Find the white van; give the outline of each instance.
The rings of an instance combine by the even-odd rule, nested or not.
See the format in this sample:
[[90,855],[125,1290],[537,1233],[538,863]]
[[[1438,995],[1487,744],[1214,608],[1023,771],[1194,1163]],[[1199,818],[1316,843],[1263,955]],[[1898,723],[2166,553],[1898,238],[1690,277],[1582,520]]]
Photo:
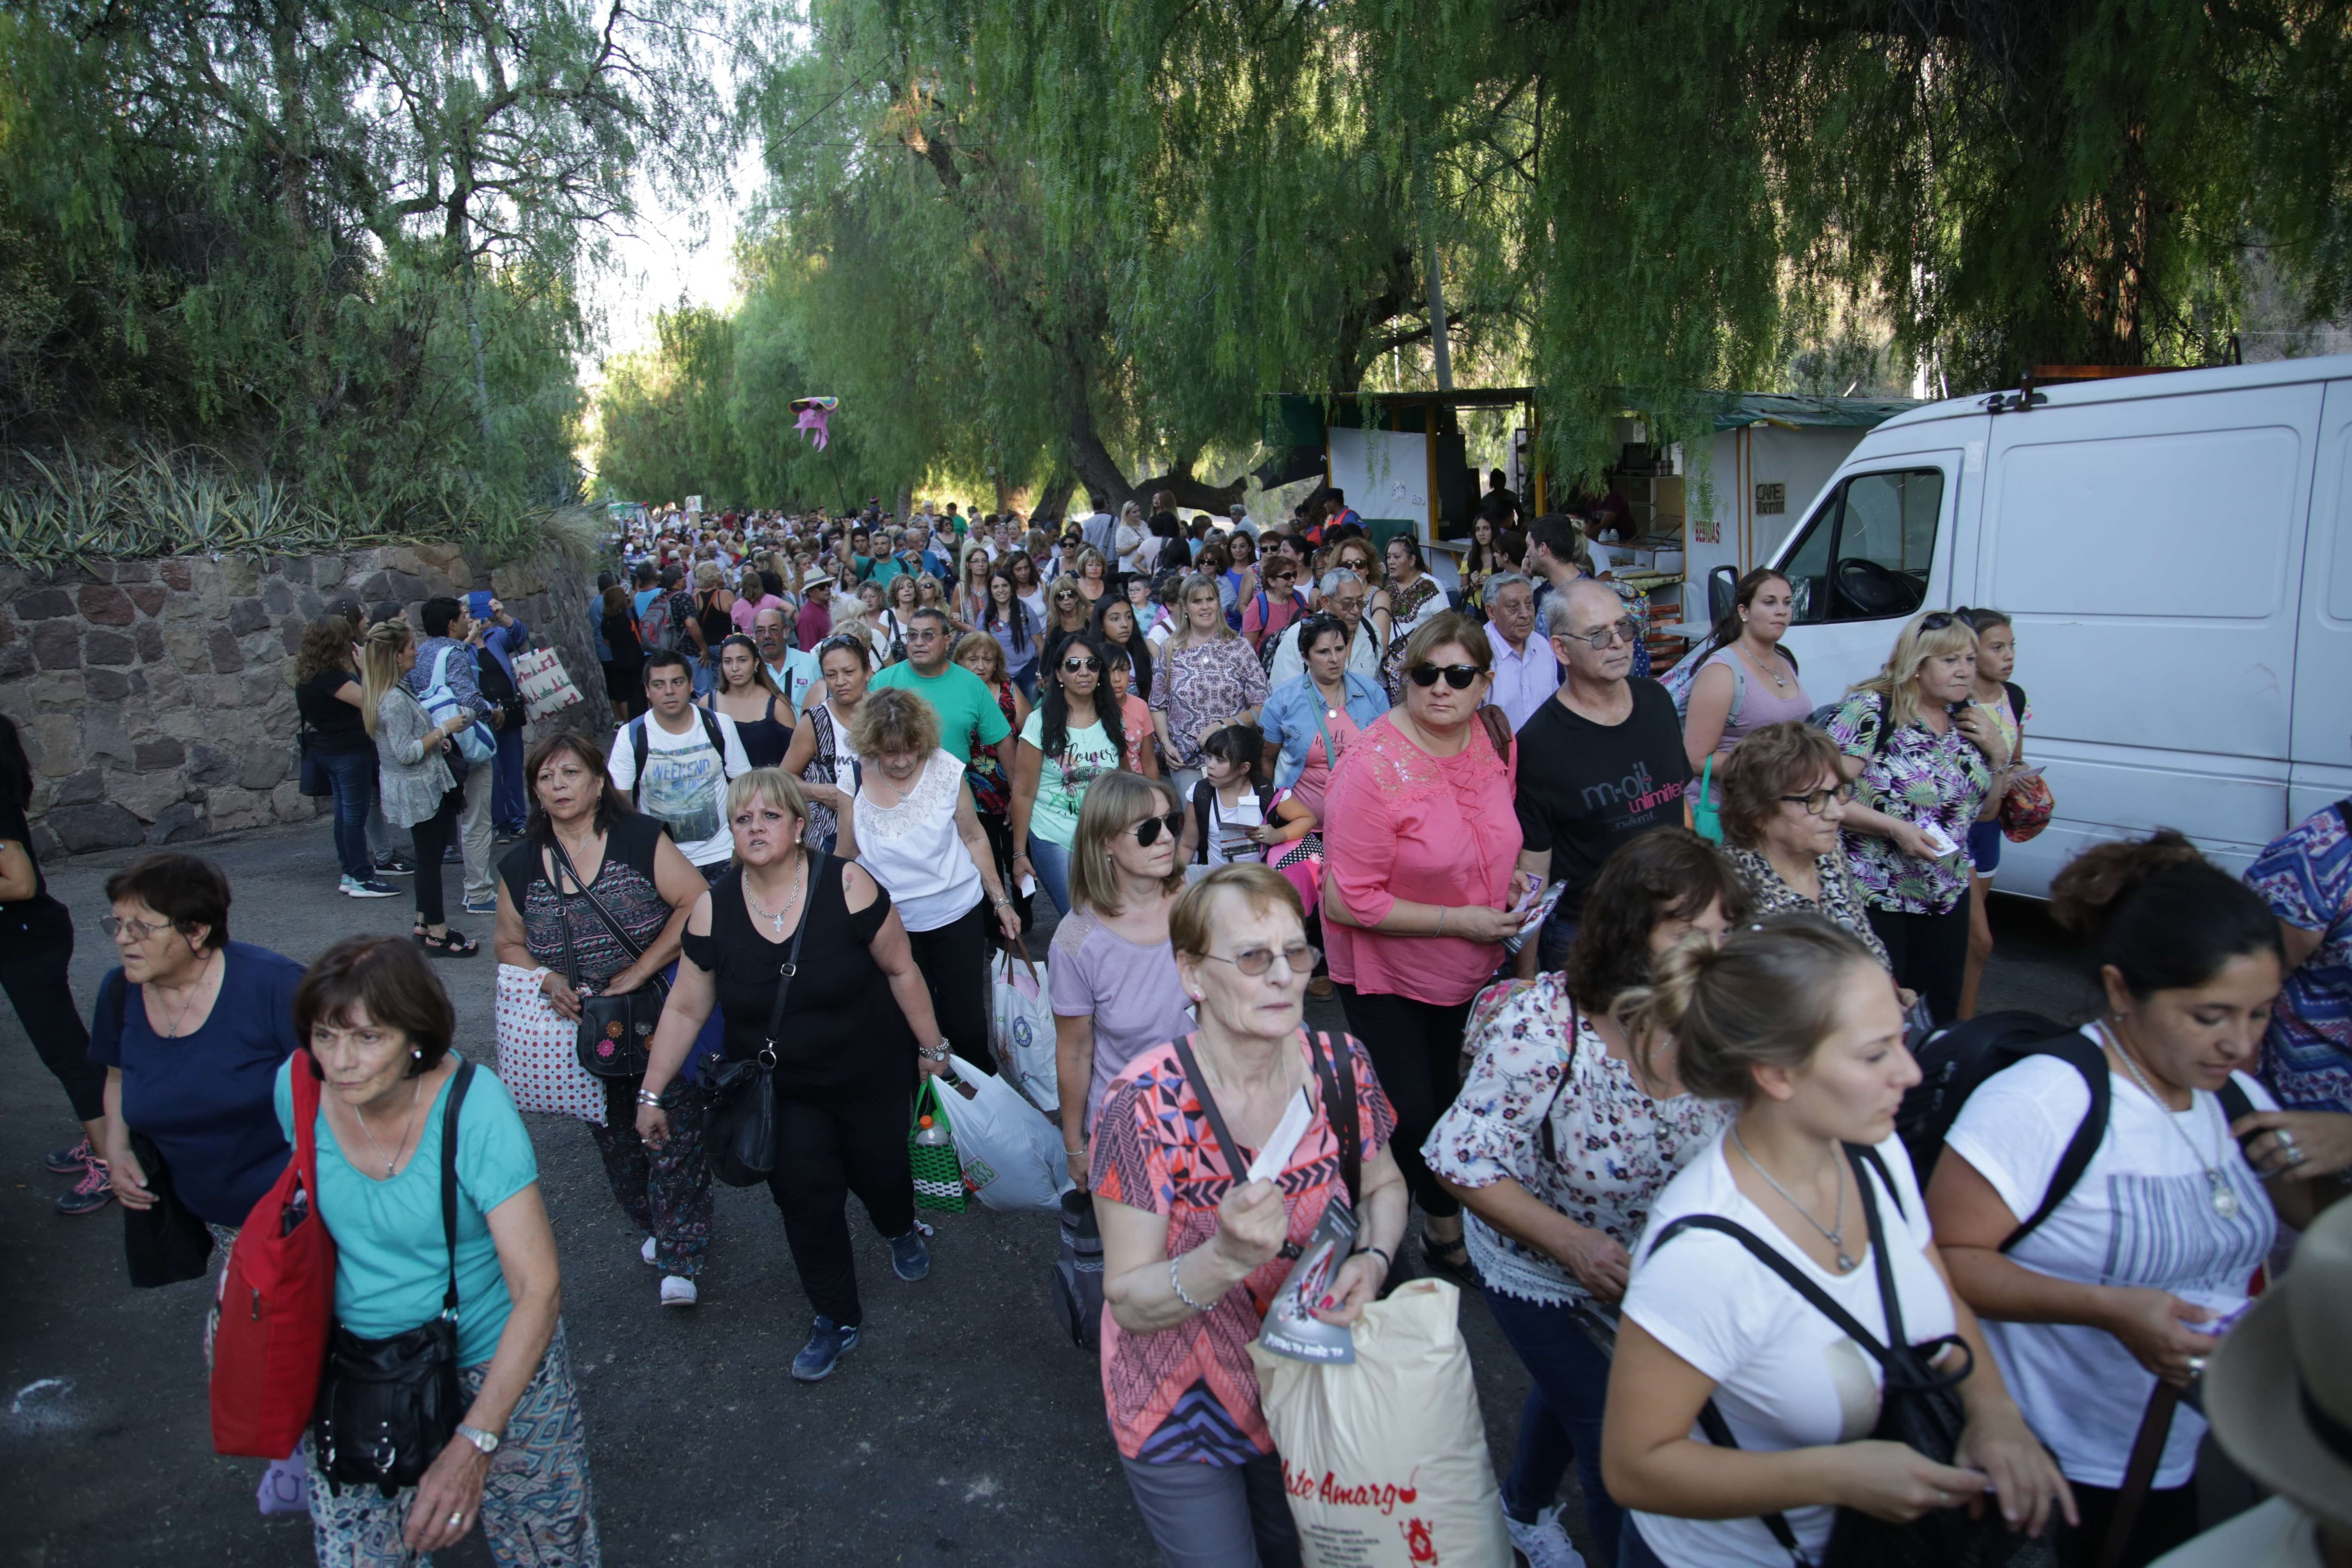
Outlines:
[[2028,408],[2015,391],[1940,402],[1897,416],[1864,436],[1771,560],[1795,584],[1798,617],[1786,637],[1813,700],[1827,702],[1879,668],[1906,619],[1923,607],[1995,606],[2015,618],[2020,651],[2017,677],[2033,708],[2025,754],[2046,767],[2056,817],[2031,844],[2005,846],[1998,881],[2002,889],[2044,896],[2053,873],[2086,843],[2176,826],[2235,872],[2287,827],[2352,792],[2352,355],[2036,387]]

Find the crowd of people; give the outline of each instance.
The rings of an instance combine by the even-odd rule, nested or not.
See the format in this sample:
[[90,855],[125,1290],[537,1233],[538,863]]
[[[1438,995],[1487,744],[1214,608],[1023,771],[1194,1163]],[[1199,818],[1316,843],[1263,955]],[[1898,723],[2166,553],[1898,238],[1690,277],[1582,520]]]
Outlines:
[[[1762,568],[1664,682],[1635,603],[1591,566],[1587,518],[1519,515],[1497,475],[1454,590],[1406,535],[1374,542],[1336,490],[1272,527],[1137,503],[1051,529],[1007,513],[654,515],[625,531],[588,605],[617,728],[526,734],[512,668],[530,633],[489,595],[329,609],[302,640],[296,693],[345,896],[415,896],[411,938],[353,938],[303,963],[230,939],[227,879],[196,855],[155,854],[107,881],[115,966],[85,1013],[66,983],[76,931],[31,858],[25,754],[0,721],[0,978],[82,1133],[50,1158],[63,1214],[167,1209],[226,1254],[290,1155],[299,1074],[316,1075],[319,1213],[336,1241],[338,1331],[387,1342],[455,1301],[460,1417],[412,1485],[352,1488],[313,1439],[278,1463],[305,1479],[321,1563],[399,1564],[481,1527],[499,1562],[597,1562],[589,1460],[532,1139],[486,1042],[456,1040],[450,984],[490,984],[463,917],[488,914],[495,963],[563,1020],[632,1018],[643,1060],[603,1078],[591,1135],[667,1309],[696,1305],[711,1236],[713,1173],[744,1163],[736,1101],[754,1082],[773,1137],[770,1187],[811,1313],[793,1378],[833,1375],[865,1327],[846,1201],[856,1194],[905,1281],[929,1272],[908,1138],[917,1089],[958,1060],[990,1074],[992,961],[1046,923],[1056,1092],[1041,1098],[1102,1235],[1104,1414],[1139,1511],[1169,1564],[1296,1563],[1301,1550],[1247,1345],[1328,1204],[1353,1205],[1356,1240],[1317,1315],[1339,1325],[1415,1273],[1477,1291],[1532,1382],[1501,1498],[1507,1536],[1533,1568],[1580,1564],[1559,1494],[1573,1470],[1584,1536],[1607,1565],[1862,1562],[1891,1524],[1936,1563],[2352,1563],[2352,1390],[2340,1283],[2351,1270],[2352,989],[2352,806],[2317,812],[2232,878],[2171,833],[2084,850],[2052,889],[2104,1002],[2080,1029],[1975,1019],[2000,843],[2033,829],[2016,628],[1994,609],[1933,610],[1900,626],[1879,672],[1845,692],[1811,689],[1789,651],[1790,582]],[[2234,1459],[2285,1501],[2230,1522],[2200,1520],[2194,1478],[2208,1415]],[[1924,1122],[1917,1053],[1985,1067]],[[1947,1399],[1949,1442],[1923,1453],[1895,1417],[1931,1392]],[[1313,1115],[1279,1172],[1248,1163],[1302,1096]],[[2160,1407],[2160,1454],[2133,1480],[2135,1442]],[[1336,1001],[1343,1033],[1307,1027],[1309,999]]]

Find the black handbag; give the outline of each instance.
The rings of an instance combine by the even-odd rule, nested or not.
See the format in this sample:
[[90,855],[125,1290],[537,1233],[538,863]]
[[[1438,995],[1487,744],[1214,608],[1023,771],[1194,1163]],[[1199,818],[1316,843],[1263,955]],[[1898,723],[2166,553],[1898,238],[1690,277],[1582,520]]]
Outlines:
[[[650,1042],[666,1004],[667,987],[656,977],[626,994],[582,995],[580,971],[569,917],[562,908],[562,881],[557,882],[558,913],[564,932],[566,973],[581,1011],[574,1048],[583,1069],[600,1079],[642,1079],[648,1066]],[[634,963],[644,952],[575,870],[561,843],[551,833],[549,840],[559,878],[570,879]]]
[[706,1157],[715,1179],[733,1186],[751,1186],[766,1181],[774,1165],[775,1118],[772,1077],[777,1063],[776,1044],[820,879],[829,871],[830,855],[813,850],[816,857],[802,913],[785,960],[779,964],[777,990],[761,1047],[752,1057],[727,1060],[703,1070],[712,1098],[703,1136]]
[[[1712,1215],[1686,1215],[1667,1225],[1651,1252],[1685,1229],[1712,1229],[1737,1240],[1881,1364],[1884,1375],[1879,1418],[1869,1436],[1905,1444],[1937,1463],[1953,1464],[1967,1419],[1956,1389],[1973,1371],[1973,1354],[1956,1334],[1913,1344],[1908,1342],[1868,1166],[1885,1170],[1874,1151],[1849,1144],[1844,1148],[1860,1192],[1889,1342],[1882,1343],[1776,1249],[1733,1222]],[[2038,1537],[2008,1530],[1990,1496],[1975,1519],[1961,1508],[1936,1510],[1901,1526],[1849,1508],[1839,1508],[1819,1568],[2057,1568],[2074,1560],[2070,1529],[2055,1512]],[[1784,1515],[1775,1511],[1761,1520],[1795,1564],[1811,1566]],[[1700,1412],[1701,1429],[1717,1447],[1738,1447],[1712,1399]],[[1962,1365],[1942,1373],[1930,1364],[1951,1346],[1961,1348]]]
[[391,1338],[370,1340],[352,1334],[339,1321],[332,1328],[310,1430],[320,1469],[333,1484],[374,1485],[385,1498],[416,1483],[453,1437],[466,1407],[459,1386],[457,1318],[458,1301],[455,1254],[458,1114],[476,1068],[464,1062],[451,1085],[441,1141],[441,1205],[448,1271],[442,1312],[424,1324]]
[[169,1169],[159,1150],[144,1133],[130,1131],[131,1151],[142,1170],[155,1204],[142,1211],[123,1206],[125,1252],[131,1284],[135,1288],[156,1288],[204,1276],[215,1246],[208,1227],[178,1196]]

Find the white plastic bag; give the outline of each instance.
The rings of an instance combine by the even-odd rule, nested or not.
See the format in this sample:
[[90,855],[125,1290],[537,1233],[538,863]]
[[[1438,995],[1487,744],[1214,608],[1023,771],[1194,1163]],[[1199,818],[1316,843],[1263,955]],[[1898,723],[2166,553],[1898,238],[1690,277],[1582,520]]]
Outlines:
[[960,1084],[942,1087],[942,1092],[955,1097],[949,1108],[949,1120],[966,1188],[991,1208],[1059,1213],[1061,1194],[1071,1187],[1064,1149],[1057,1131],[1003,1079],[986,1074],[963,1058],[951,1057],[950,1066]]
[[992,956],[991,1045],[999,1066],[1021,1095],[1040,1110],[1052,1111],[1059,1106],[1055,1026],[1047,993],[1045,968],[1033,961],[1025,961],[1001,950]]
[[501,963],[498,968],[494,1005],[497,1075],[520,1110],[569,1116],[602,1126],[606,1121],[607,1103],[604,1081],[588,1073],[579,1063],[576,1048],[578,1024],[556,1012],[541,989],[539,970]]
[[1262,1406],[1276,1447],[1306,1568],[1511,1568],[1513,1561],[1467,1352],[1457,1321],[1459,1290],[1447,1281],[1423,1279],[1400,1287],[1388,1300],[1367,1306],[1354,1328],[1354,1364],[1318,1364],[1275,1355],[1254,1343],[1249,1348],[1261,1387]]

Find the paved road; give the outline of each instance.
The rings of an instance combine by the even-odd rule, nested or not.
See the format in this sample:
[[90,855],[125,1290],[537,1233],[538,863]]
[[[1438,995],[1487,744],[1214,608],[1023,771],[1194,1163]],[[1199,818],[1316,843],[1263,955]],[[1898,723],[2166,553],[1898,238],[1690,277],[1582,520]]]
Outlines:
[[[1047,1216],[939,1215],[931,1278],[914,1286],[894,1280],[881,1240],[857,1224],[867,1314],[865,1342],[823,1385],[795,1385],[785,1370],[810,1318],[765,1191],[719,1189],[715,1243],[697,1310],[664,1312],[583,1129],[555,1119],[530,1118],[564,1269],[565,1319],[584,1393],[605,1558],[614,1564],[1148,1564],[1152,1556],[1115,1463],[1094,1363],[1060,1340],[1045,1301],[1055,1226]],[[116,1209],[69,1221],[49,1208],[59,1185],[37,1162],[72,1133],[61,1096],[6,1009],[0,1012],[0,1568],[172,1568],[220,1563],[266,1568],[313,1561],[304,1521],[263,1520],[252,1502],[260,1464],[211,1454],[198,1340],[205,1285],[134,1292],[125,1282]],[[207,847],[232,877],[236,937],[306,960],[340,936],[405,930],[408,902],[338,898],[324,826],[271,829]],[[1987,1003],[2087,1016],[2094,1003],[2038,906],[2003,900]],[[1496,1465],[1507,1468],[1525,1375],[1474,1295],[1463,1307]],[[105,875],[132,858],[127,852],[69,862],[50,874],[84,936],[73,979],[86,1003],[112,958],[96,926]],[[488,1054],[492,960],[445,965],[460,1016],[460,1041]],[[487,1564],[478,1534],[439,1562]]]

